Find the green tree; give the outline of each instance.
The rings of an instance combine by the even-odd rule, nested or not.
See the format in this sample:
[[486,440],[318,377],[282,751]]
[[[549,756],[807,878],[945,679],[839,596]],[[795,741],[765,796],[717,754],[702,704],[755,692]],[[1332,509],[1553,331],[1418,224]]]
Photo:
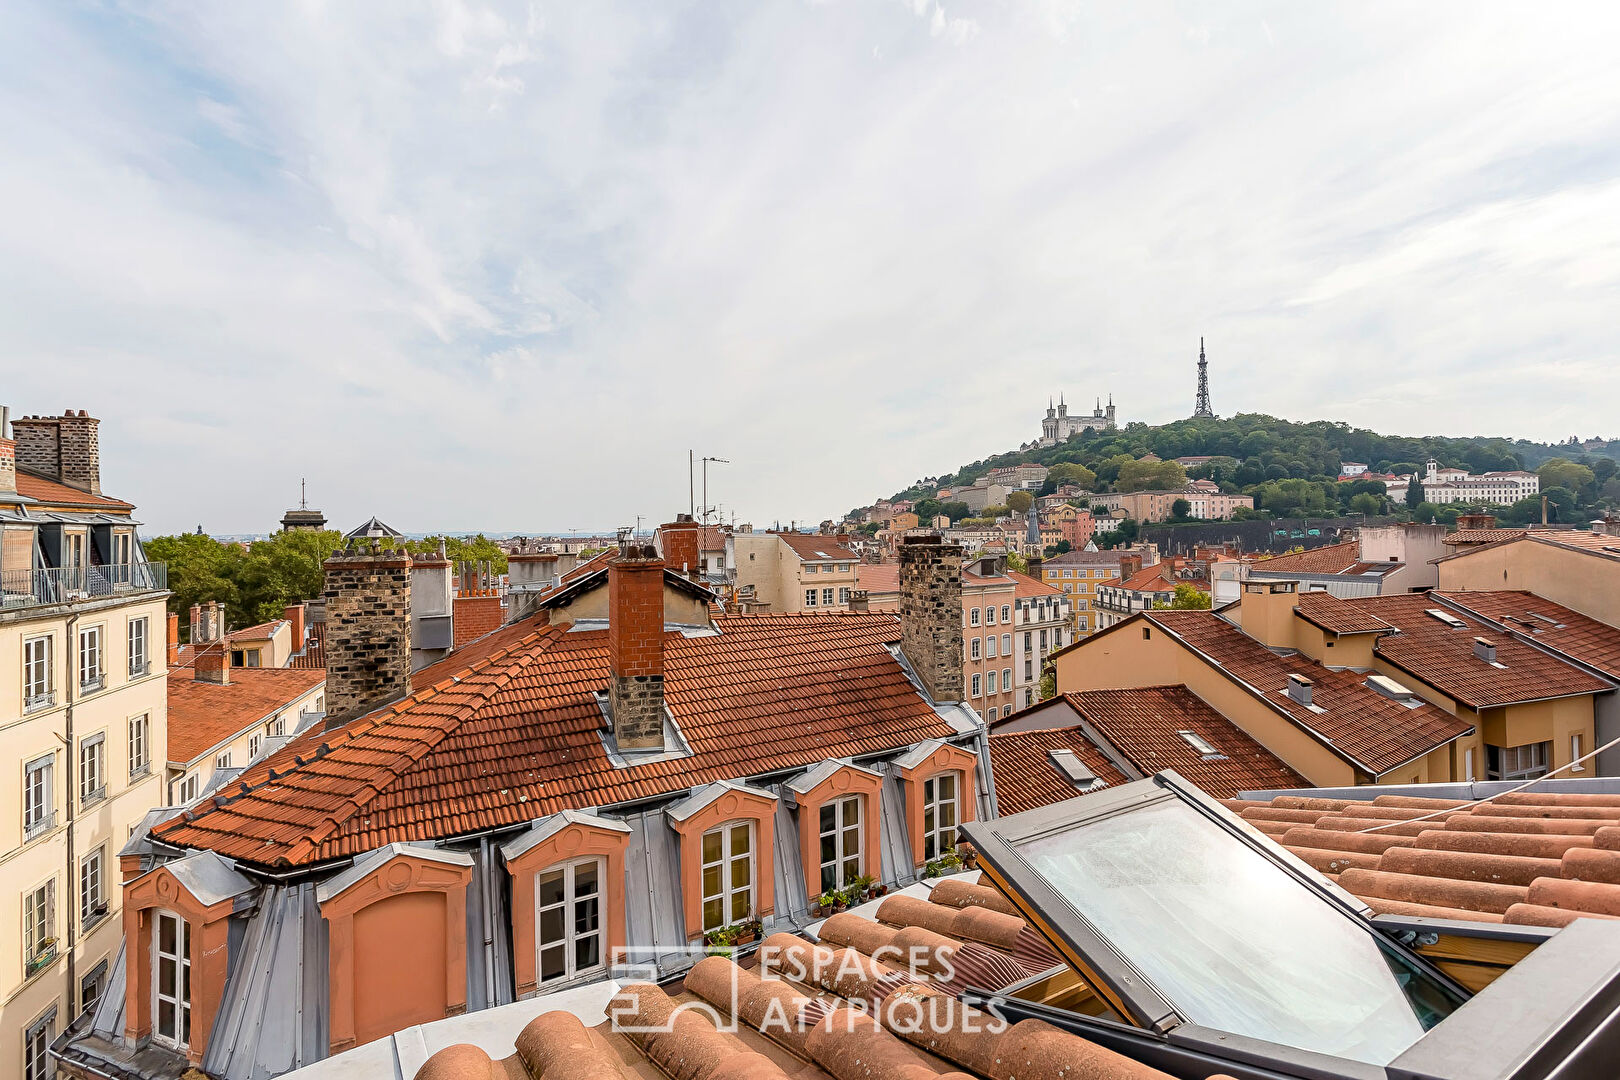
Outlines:
[[[342,546],[342,534],[332,530],[294,530],[277,533],[246,548],[240,544],[227,544],[197,534],[157,537],[144,544],[148,559],[167,563],[170,589],[169,610],[185,616],[193,604],[214,600],[225,606],[227,625],[233,629],[280,617],[286,605],[318,597],[324,584],[323,561]],[[189,627],[189,619],[182,618],[183,626]]]
[[1057,487],[1066,484],[1074,484],[1086,490],[1094,490],[1097,482],[1097,474],[1091,469],[1076,463],[1064,462],[1050,467],[1046,481],[1053,485],[1052,491],[1047,493],[1055,493]]
[[1576,492],[1560,485],[1549,489],[1544,488],[1541,494],[1548,500],[1550,520],[1564,523],[1578,522],[1580,516],[1577,512],[1578,500]]
[[1171,519],[1177,521],[1186,521],[1190,519],[1191,507],[1189,500],[1182,498],[1176,498],[1171,505]]
[[1185,486],[1187,481],[1185,469],[1175,461],[1145,462],[1133,459],[1122,464],[1115,481],[1116,490],[1122,492],[1145,490],[1177,490]]
[[1376,515],[1384,512],[1384,500],[1374,494],[1363,492],[1351,496],[1349,507],[1352,512],[1367,515]]
[[1591,490],[1596,480],[1594,470],[1586,465],[1575,463],[1563,458],[1550,458],[1536,470],[1543,491],[1552,488],[1562,488],[1574,493]]
[[1027,559],[1023,555],[1016,552],[1009,552],[1007,556],[1007,561],[1008,569],[1014,572],[1028,574],[1028,566]]
[[443,535],[431,536],[422,540],[407,542],[406,547],[414,554],[423,554],[437,551],[440,541],[444,543],[447,558],[453,563],[490,563],[495,574],[505,573],[507,569],[507,555],[496,543],[480,533],[472,537]]
[[1408,508],[1415,510],[1424,500],[1424,489],[1417,475],[1414,471],[1409,480],[1405,496],[1405,501]]
[[970,516],[972,512],[965,502],[957,501],[950,501],[939,504],[938,513],[946,515],[953,523]]
[[1033,504],[1034,498],[1028,491],[1019,490],[1009,493],[1006,502],[1007,509],[1012,513],[1019,515],[1024,515]]
[[1159,601],[1154,604],[1155,609],[1182,610],[1207,610],[1211,608],[1212,602],[1209,594],[1198,589],[1190,583],[1183,582],[1175,585],[1173,598],[1169,602]]

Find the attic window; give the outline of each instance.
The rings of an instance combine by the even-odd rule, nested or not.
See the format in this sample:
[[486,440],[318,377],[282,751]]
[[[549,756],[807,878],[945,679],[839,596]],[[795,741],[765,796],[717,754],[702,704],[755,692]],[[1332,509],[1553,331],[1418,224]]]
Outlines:
[[1567,628],[1565,624],[1543,614],[1536,612],[1527,612],[1529,617],[1548,624],[1557,629],[1563,629]]
[[1106,787],[1106,782],[1097,776],[1080,758],[1072,749],[1057,749],[1049,752],[1049,757],[1054,767],[1080,792],[1086,793]]
[[1207,759],[1224,757],[1219,750],[1201,736],[1191,730],[1181,730],[1176,733],[1202,756]]
[[1427,609],[1425,613],[1454,629],[1467,629],[1467,624],[1452,614],[1441,609]]

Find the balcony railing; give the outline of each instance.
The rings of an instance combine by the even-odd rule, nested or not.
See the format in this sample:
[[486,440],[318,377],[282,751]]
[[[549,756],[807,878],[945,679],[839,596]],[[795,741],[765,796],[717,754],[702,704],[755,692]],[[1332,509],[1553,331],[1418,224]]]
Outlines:
[[167,569],[166,564],[145,562],[74,567],[0,571],[0,610],[63,603],[77,600],[106,597],[122,593],[167,589]]

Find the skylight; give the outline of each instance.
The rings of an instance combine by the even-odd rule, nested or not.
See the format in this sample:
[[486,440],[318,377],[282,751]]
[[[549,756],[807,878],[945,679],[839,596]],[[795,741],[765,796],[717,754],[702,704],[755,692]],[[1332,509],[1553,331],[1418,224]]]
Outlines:
[[1055,768],[1081,792],[1089,792],[1106,786],[1106,782],[1099,778],[1081,759],[1075,751],[1068,749],[1057,749],[1049,752],[1049,757]]
[[1426,614],[1444,623],[1454,629],[1466,629],[1467,624],[1452,614],[1441,609],[1427,609]]
[[1190,730],[1178,731],[1178,735],[1200,754],[1206,756],[1220,756],[1220,751],[1200,735]]

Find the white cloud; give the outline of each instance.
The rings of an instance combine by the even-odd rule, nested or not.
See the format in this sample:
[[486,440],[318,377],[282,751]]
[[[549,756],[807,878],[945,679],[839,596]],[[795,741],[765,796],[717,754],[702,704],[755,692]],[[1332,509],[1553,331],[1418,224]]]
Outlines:
[[343,525],[375,512],[402,527],[595,528],[684,510],[686,448],[733,459],[710,478],[715,500],[756,521],[820,518],[1030,437],[1049,390],[1081,403],[1112,392],[1123,416],[1162,422],[1190,411],[1197,336],[1209,338],[1216,409],[1334,418],[1392,431],[1618,435],[1606,406],[1620,391],[1610,324],[1620,301],[1620,87],[1610,74],[1617,10],[1598,3],[1555,20],[1527,8],[1245,5],[1224,14],[1055,0],[1031,6],[937,2],[661,7],[446,1],[426,10],[344,5],[187,5],[110,12],[25,2],[0,12],[0,387],[18,410],[88,407],[104,418],[105,480],[156,528],[269,529],[306,474],[315,500]]

